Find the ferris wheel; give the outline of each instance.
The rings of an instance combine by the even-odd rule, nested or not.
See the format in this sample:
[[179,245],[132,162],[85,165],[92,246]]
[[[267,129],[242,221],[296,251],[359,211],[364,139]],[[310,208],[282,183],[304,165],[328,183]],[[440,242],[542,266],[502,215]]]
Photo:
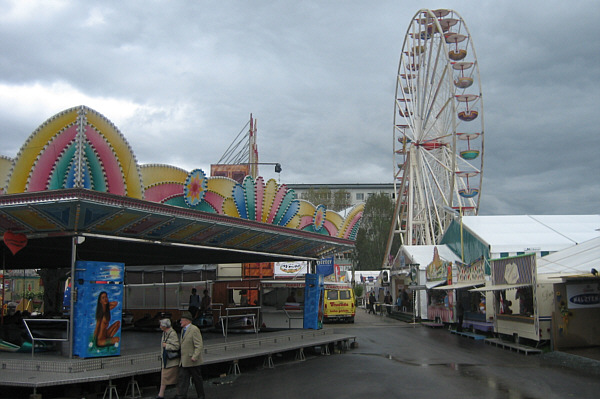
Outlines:
[[394,117],[394,186],[396,194],[396,226],[393,230],[401,236],[402,243],[408,245],[431,245],[437,243],[455,215],[477,215],[479,208],[483,174],[484,125],[483,118],[483,104],[478,64],[472,38],[466,24],[457,12],[445,9],[435,10],[421,9],[412,19],[404,39],[397,76]]

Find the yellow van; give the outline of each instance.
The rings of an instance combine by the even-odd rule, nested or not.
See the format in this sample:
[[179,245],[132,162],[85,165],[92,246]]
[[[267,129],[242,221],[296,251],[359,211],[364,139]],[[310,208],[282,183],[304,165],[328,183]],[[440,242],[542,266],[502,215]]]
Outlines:
[[356,308],[354,292],[350,284],[343,284],[337,283],[333,284],[329,283],[325,283],[324,322],[331,321],[343,321],[351,323],[354,323],[355,313]]

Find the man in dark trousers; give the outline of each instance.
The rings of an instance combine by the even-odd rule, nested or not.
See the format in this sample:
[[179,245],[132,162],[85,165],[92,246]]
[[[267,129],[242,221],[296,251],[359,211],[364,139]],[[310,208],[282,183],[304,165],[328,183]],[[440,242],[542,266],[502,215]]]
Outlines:
[[371,292],[368,299],[369,312],[367,313],[372,314],[370,313],[376,314],[376,309],[375,307],[376,299],[374,294],[371,290]]
[[180,352],[181,352],[177,386],[177,392],[176,399],[182,399],[187,398],[190,378],[192,378],[197,394],[198,398],[202,399],[205,398],[201,373],[201,369],[203,346],[203,342],[202,335],[198,327],[192,324],[192,314],[188,311],[183,311],[180,323],[182,327],[180,342]]
[[199,309],[200,305],[201,307],[200,297],[197,293],[197,292],[196,288],[193,288],[189,299],[189,307],[188,309],[194,319],[198,316],[197,313]]

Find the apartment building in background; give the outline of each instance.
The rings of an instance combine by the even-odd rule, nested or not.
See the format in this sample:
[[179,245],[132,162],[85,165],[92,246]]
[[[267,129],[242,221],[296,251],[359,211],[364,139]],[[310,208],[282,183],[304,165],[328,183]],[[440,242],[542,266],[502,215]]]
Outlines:
[[393,183],[368,183],[364,184],[360,183],[350,184],[290,184],[286,183],[286,187],[293,189],[296,193],[298,199],[306,199],[307,193],[311,188],[315,190],[324,189],[328,189],[332,191],[344,190],[348,192],[350,202],[351,206],[361,203],[366,202],[369,197],[377,193],[383,192],[393,197],[394,188]]

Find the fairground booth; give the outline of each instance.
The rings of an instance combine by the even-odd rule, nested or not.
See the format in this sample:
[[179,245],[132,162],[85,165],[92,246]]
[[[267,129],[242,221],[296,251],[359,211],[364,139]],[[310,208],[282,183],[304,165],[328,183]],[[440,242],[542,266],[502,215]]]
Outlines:
[[[173,166],[157,164],[140,165],[125,137],[111,121],[94,110],[83,105],[59,113],[41,124],[27,139],[15,157],[0,157],[0,232],[4,242],[2,248],[3,270],[38,269],[44,285],[46,311],[61,309],[65,280],[70,275],[78,293],[70,297],[69,347],[72,355],[89,356],[114,355],[119,343],[124,308],[123,295],[127,295],[126,271],[128,267],[162,272],[162,276],[201,264],[206,265],[263,262],[305,261],[314,262],[324,257],[353,249],[363,206],[357,206],[345,216],[296,198],[294,191],[272,179],[265,182],[261,176],[246,176],[241,182],[222,176],[209,177],[200,169],[189,171]],[[170,311],[174,320],[179,317],[179,308],[172,309],[164,302],[160,305]],[[94,353],[81,354],[78,345],[92,347]],[[102,323],[97,323],[99,313],[103,314]],[[177,264],[180,270],[170,269]]]
[[[582,254],[590,256],[593,251],[589,249],[599,237],[600,215],[508,215],[504,216],[467,216],[454,220],[443,236],[440,245],[402,246],[393,263],[392,272],[394,287],[409,288],[413,295],[415,318],[446,323],[458,323],[462,315],[462,328],[505,335],[516,339],[523,338],[538,342],[553,340],[558,345],[595,344],[594,334],[582,316],[576,319],[582,324],[575,324],[573,315],[581,314],[592,319],[596,317],[593,302],[597,297],[591,261]],[[581,304],[566,298],[577,297]],[[394,295],[403,291],[396,289]]]
[[551,319],[552,328],[551,332],[553,347],[556,351],[568,348],[582,348],[600,345],[600,335],[598,330],[600,326],[600,277],[598,273],[600,269],[600,236],[574,246],[537,259],[538,278],[536,283],[541,287],[546,287],[547,299],[552,298],[543,316]]

